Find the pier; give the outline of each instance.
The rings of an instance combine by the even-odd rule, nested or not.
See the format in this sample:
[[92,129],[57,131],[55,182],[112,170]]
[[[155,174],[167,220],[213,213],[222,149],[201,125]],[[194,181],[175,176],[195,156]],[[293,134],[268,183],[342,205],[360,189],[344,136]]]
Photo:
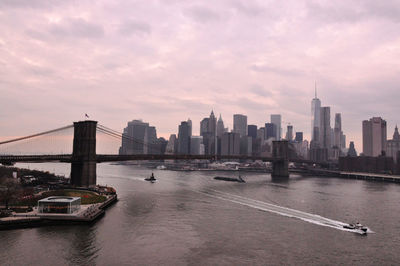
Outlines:
[[92,204],[88,205],[83,205],[80,210],[74,213],[70,214],[39,213],[36,207],[32,212],[22,213],[16,213],[12,216],[8,217],[0,218],[0,230],[5,230],[21,228],[27,228],[43,226],[48,225],[61,225],[84,224],[89,224],[95,221],[101,217],[105,214],[105,209],[117,201],[117,194],[107,196],[107,200],[101,203]]

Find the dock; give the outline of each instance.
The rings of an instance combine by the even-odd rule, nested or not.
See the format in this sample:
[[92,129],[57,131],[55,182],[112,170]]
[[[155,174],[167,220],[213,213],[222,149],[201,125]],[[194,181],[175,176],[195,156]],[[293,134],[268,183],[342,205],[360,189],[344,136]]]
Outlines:
[[34,208],[33,211],[25,213],[16,213],[12,216],[8,217],[0,218],[0,230],[5,230],[21,228],[27,228],[43,226],[50,225],[61,225],[84,224],[89,224],[94,222],[105,214],[105,209],[117,201],[117,194],[108,196],[106,201],[99,203],[87,205],[82,205],[80,210],[74,213],[70,214],[46,213],[38,213],[37,208]]

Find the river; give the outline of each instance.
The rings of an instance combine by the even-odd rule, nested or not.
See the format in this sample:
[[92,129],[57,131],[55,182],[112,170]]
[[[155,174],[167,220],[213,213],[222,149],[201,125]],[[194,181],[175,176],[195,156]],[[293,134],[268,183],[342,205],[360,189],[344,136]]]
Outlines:
[[[105,216],[94,225],[72,226],[57,226],[7,231],[0,231],[0,265],[397,265],[400,260],[400,184],[321,177],[304,177],[292,175],[288,182],[273,182],[269,174],[261,173],[241,173],[247,183],[236,183],[214,180],[214,175],[234,176],[238,173],[205,172],[180,172],[161,170],[153,170],[158,182],[152,183],[142,180],[151,174],[152,170],[131,165],[97,164],[98,184],[110,185],[117,189],[119,201],[107,210]],[[69,164],[51,163],[37,164],[17,164],[18,167],[45,170],[69,176]],[[369,234],[365,236],[344,230],[342,224],[357,221],[369,226]]]

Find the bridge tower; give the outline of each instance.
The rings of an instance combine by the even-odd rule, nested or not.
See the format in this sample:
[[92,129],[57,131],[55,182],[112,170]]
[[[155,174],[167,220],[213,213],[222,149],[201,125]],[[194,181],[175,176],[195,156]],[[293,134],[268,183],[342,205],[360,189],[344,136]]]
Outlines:
[[289,157],[288,141],[284,140],[280,140],[282,141],[273,141],[273,150],[272,155],[273,159],[272,174],[272,178],[289,178],[288,162],[289,164],[288,155]]
[[92,187],[96,185],[96,135],[97,121],[86,120],[84,121],[74,122],[74,131],[73,150],[71,164],[71,185],[78,187]]

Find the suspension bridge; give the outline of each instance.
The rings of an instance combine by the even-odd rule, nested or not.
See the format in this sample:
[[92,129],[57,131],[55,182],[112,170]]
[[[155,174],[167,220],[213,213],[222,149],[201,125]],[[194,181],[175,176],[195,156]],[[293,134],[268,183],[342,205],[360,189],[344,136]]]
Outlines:
[[[201,155],[179,154],[165,154],[155,151],[154,144],[138,140],[128,135],[109,128],[100,124],[96,121],[86,120],[85,121],[75,122],[71,125],[23,137],[20,137],[0,142],[0,163],[4,165],[10,165],[17,162],[59,162],[71,164],[71,185],[79,187],[91,187],[96,185],[96,164],[106,162],[145,160],[221,160],[225,159],[230,160],[261,160],[265,162],[272,162],[272,177],[289,177],[288,165],[289,159],[288,141],[273,141],[272,157],[256,156],[230,155]],[[96,154],[96,133],[113,138],[120,142],[123,140],[136,144],[147,146],[149,151],[153,151],[153,154],[134,154],[130,155],[110,154]],[[42,138],[51,135],[56,136],[52,142],[55,147],[58,140],[66,138],[65,131],[73,131],[73,139],[72,152],[66,152],[49,154],[45,151],[39,154],[38,150],[44,146],[51,146],[51,143],[30,145],[30,140]],[[309,164],[314,163],[307,160],[295,159],[290,159],[292,162],[305,163]],[[21,143],[20,151],[12,150]]]

